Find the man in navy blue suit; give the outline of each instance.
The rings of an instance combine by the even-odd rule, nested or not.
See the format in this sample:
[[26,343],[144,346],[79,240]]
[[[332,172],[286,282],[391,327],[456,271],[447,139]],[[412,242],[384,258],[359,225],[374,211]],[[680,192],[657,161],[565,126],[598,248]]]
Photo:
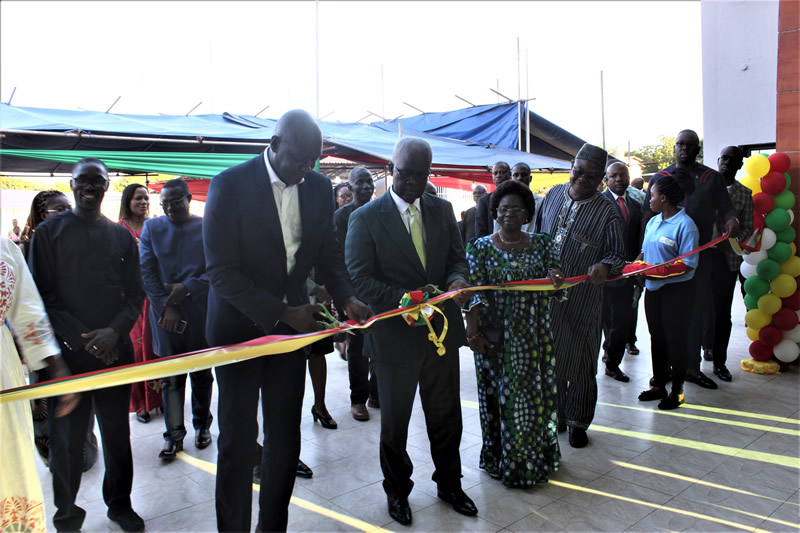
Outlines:
[[[619,367],[623,359],[629,327],[634,311],[634,289],[636,281],[629,278],[606,282],[604,287],[603,300],[602,328],[605,339],[603,345],[605,352],[603,360],[606,365],[605,374],[621,382],[629,382],[630,378]],[[627,194],[630,181],[628,166],[618,161],[610,164],[606,171],[605,180],[608,188],[602,193],[616,206],[623,223],[624,259],[632,262],[639,255],[642,206]]]
[[[267,151],[218,175],[211,182],[204,218],[203,231],[209,286],[206,338],[211,346],[233,344],[271,334],[307,333],[323,329],[314,316],[320,308],[309,304],[305,282],[312,267],[335,301],[342,303],[348,317],[363,323],[372,312],[355,297],[335,235],[334,202],[330,180],[311,169],[322,152],[322,132],[313,118],[305,111],[295,110],[285,113],[278,122]],[[262,399],[264,443],[261,471],[265,483],[260,486],[258,531],[278,531],[287,529],[288,512],[300,451],[300,423],[306,371],[306,351],[299,351],[252,359],[216,369],[219,392],[219,435],[216,489],[217,528],[221,531],[250,531],[254,443],[257,437],[257,414],[259,391]]]

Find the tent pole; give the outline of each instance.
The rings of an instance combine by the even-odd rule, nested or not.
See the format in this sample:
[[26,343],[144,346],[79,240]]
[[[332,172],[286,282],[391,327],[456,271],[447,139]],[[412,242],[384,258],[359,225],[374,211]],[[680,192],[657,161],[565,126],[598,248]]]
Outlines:
[[316,116],[318,123],[320,120],[320,106],[319,104],[320,96],[319,83],[320,85],[319,74],[319,0],[316,0],[315,5],[315,61],[316,83]]
[[521,38],[517,37],[517,57],[518,91],[518,97],[517,101],[518,105],[518,145],[517,150],[522,151],[523,150],[522,133],[523,128],[522,125],[521,85],[520,51],[520,39]]
[[602,139],[602,147],[605,151],[606,147],[605,131],[604,108],[604,92],[603,69],[600,72],[600,85],[601,107],[601,117]]
[[529,69],[528,54],[528,50],[526,47],[526,97],[525,106],[526,126],[525,130],[526,140],[526,152],[530,154],[530,111],[528,107],[530,99],[529,94]]

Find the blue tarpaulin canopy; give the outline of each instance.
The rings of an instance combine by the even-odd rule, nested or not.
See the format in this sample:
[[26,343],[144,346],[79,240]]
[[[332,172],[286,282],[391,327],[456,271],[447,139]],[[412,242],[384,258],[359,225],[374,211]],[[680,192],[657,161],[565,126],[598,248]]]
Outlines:
[[[585,142],[581,139],[528,109],[529,121],[525,117],[525,106],[518,107],[517,102],[503,104],[481,105],[449,112],[425,113],[417,116],[390,121],[389,124],[397,128],[400,123],[405,131],[406,128],[422,131],[442,137],[489,144],[510,149],[525,149],[525,131],[529,134],[530,151],[535,154],[565,160],[571,160]],[[523,146],[518,148],[520,117],[522,122],[523,136]]]
[[[0,104],[0,149],[145,151],[168,152],[253,153],[262,151],[272,135],[277,120],[234,114],[184,116],[152,115],[129,115],[98,112],[19,107]],[[532,169],[562,170],[570,167],[568,161],[521,152],[487,143],[450,139],[403,126],[402,136],[422,136],[433,146],[433,169],[434,173],[478,181],[490,181],[489,167],[499,160],[528,163]],[[321,122],[324,141],[324,155],[337,157],[363,164],[383,165],[388,161],[399,135],[395,125],[382,123],[365,124],[357,123]],[[68,172],[72,164],[19,157],[19,151],[13,156],[0,154],[0,170],[11,172]]]

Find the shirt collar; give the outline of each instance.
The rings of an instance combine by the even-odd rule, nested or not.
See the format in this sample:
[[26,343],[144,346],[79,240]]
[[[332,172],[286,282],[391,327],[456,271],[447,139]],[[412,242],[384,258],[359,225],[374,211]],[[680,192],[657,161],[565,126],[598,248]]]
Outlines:
[[[268,147],[263,153],[263,155],[270,180],[273,185],[277,185],[278,187],[283,189],[289,187],[289,185],[285,184],[279,177],[271,165],[268,155],[269,151]],[[304,179],[303,177],[298,184],[303,183]]]
[[392,186],[390,189],[390,193],[393,200],[401,214],[406,212],[406,211],[410,205],[415,205],[418,211],[421,213],[421,207],[420,198],[418,198],[411,204],[407,203],[407,202],[397,195]]
[[613,197],[614,201],[617,202],[618,198],[622,197],[624,201],[626,198],[626,194],[624,194],[621,196],[620,196],[615,193],[609,188],[609,191]]

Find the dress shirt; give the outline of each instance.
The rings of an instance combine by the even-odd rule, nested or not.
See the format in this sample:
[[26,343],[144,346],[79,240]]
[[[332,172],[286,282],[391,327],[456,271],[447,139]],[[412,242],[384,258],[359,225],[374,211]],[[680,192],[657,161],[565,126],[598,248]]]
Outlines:
[[[621,195],[617,195],[614,191],[609,188],[609,191],[613,197],[615,202],[620,208],[620,210],[624,212],[623,220],[626,224],[628,221],[630,216],[627,209],[626,198],[625,194]],[[621,198],[625,204],[624,211],[620,204],[619,199]]]
[[286,253],[287,273],[291,274],[296,262],[295,255],[299,248],[301,243],[302,230],[298,190],[296,186],[288,186],[280,179],[270,163],[268,155],[269,149],[264,151],[265,162],[272,186],[273,195],[281,224],[281,229]]
[[408,203],[396,194],[392,186],[390,189],[390,194],[401,216],[401,218],[406,229],[411,236],[411,215],[408,210],[410,205],[414,205],[417,209],[420,225],[423,231],[423,239],[426,240],[426,235],[424,229],[424,220],[419,197],[411,204]]

